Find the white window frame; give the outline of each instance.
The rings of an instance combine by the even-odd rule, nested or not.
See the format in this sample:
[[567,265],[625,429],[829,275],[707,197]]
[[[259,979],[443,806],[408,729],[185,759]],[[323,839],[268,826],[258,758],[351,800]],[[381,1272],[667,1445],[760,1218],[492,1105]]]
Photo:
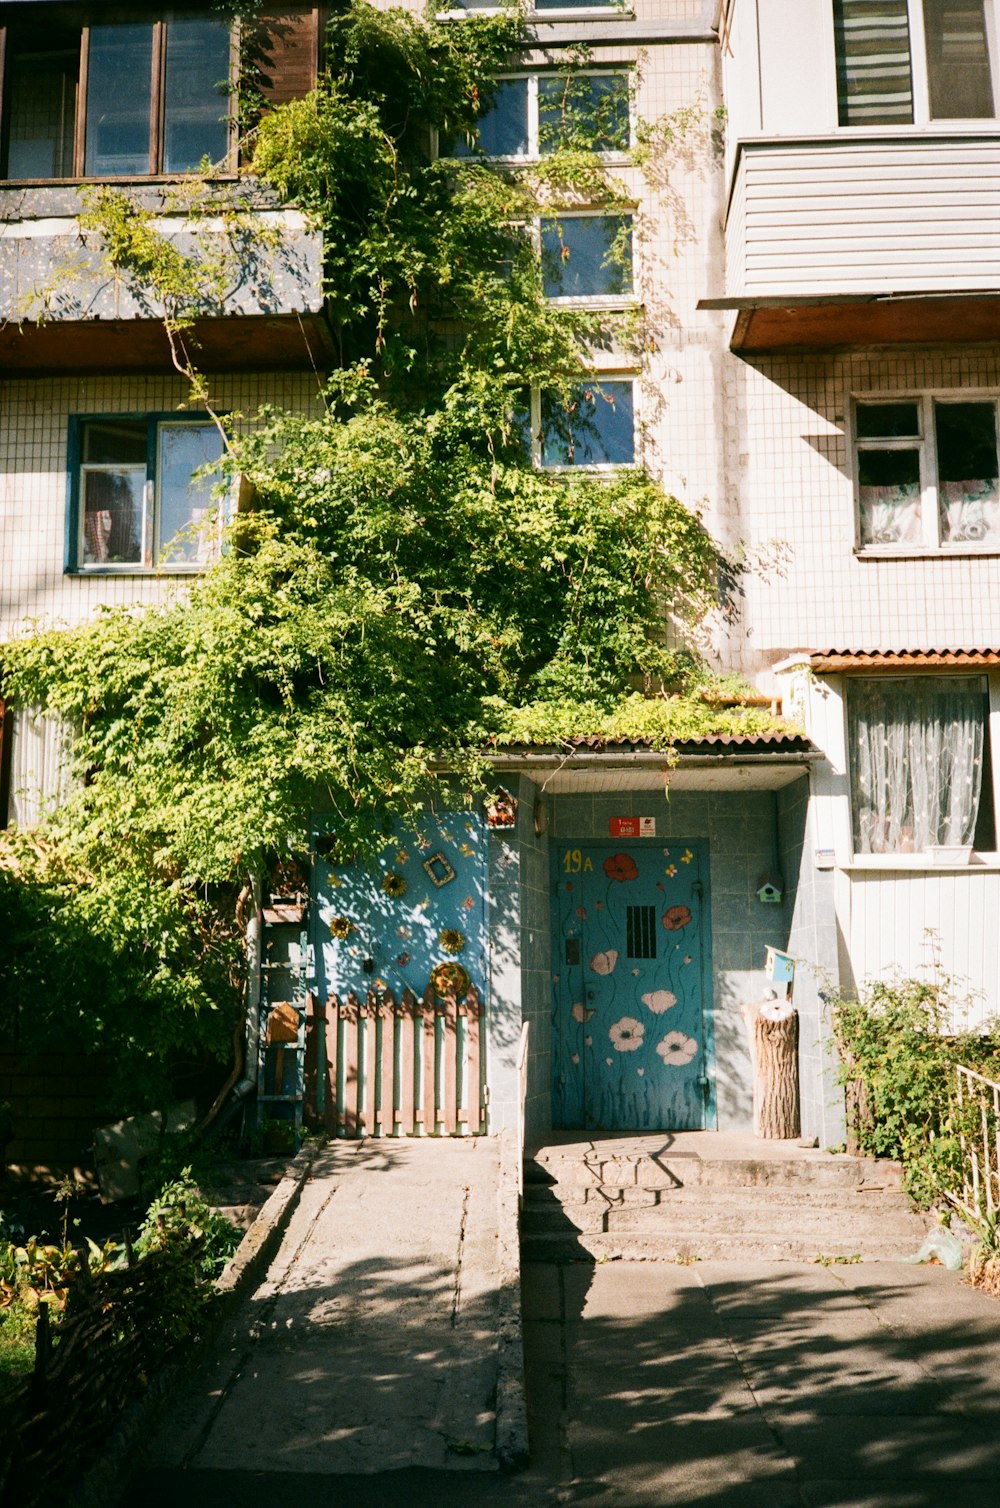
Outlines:
[[[584,19],[589,20],[635,20],[634,5],[611,0],[602,5],[581,3],[578,7],[546,7],[543,0],[540,4],[529,8],[526,13],[526,19],[544,18],[550,22],[563,19],[572,20]],[[480,5],[472,4],[466,8],[444,10],[437,13],[437,20],[460,20],[469,15],[496,15],[502,7],[498,0],[495,4]]]
[[[971,541],[948,541],[941,539],[936,436],[934,422],[934,404],[957,403],[992,403],[996,412],[998,446],[1000,450],[1000,396],[995,389],[949,389],[857,392],[851,394],[849,429],[854,511],[855,553],[861,556],[1000,555],[1000,540],[987,541],[981,544]],[[896,544],[863,541],[860,499],[859,456],[866,449],[891,450],[917,450],[920,464],[921,540]],[[856,419],[858,405],[877,405],[903,402],[917,404],[921,434],[917,439],[909,437],[871,439],[858,437]]]
[[535,469],[547,474],[578,473],[589,475],[615,475],[623,471],[633,471],[641,468],[641,387],[639,375],[634,369],[624,370],[602,370],[587,374],[579,379],[580,386],[592,381],[595,386],[614,382],[631,384],[632,406],[633,456],[631,462],[614,462],[547,464],[543,462],[542,410],[541,405],[542,394],[539,386],[533,385],[531,393],[531,459]]
[[[535,70],[523,69],[503,73],[495,79],[498,84],[521,80],[527,80],[527,150],[521,154],[506,154],[488,158],[489,161],[501,163],[523,163],[545,160],[539,149],[539,79],[566,76],[562,70]],[[629,139],[627,148],[610,151],[594,152],[593,156],[603,162],[614,163],[626,163],[636,140],[636,110],[635,69],[633,64],[611,63],[603,65],[596,63],[585,68],[571,70],[573,76],[595,76],[624,75],[628,87],[629,115],[628,127]],[[435,142],[435,155],[440,157],[440,142]]]
[[638,287],[638,274],[636,258],[635,216],[634,209],[620,210],[595,209],[573,211],[552,210],[536,218],[533,225],[536,250],[541,258],[541,231],[543,222],[594,219],[629,220],[631,233],[630,290],[623,293],[606,293],[559,295],[546,295],[546,301],[556,307],[597,309],[613,311],[631,308],[640,302]]
[[[840,754],[834,761],[844,772],[840,789],[844,794],[835,799],[842,815],[837,820],[837,846],[838,866],[845,869],[914,870],[938,872],[951,866],[930,862],[926,851],[864,854],[854,852],[854,794],[850,752],[849,711],[850,684],[853,680],[874,678],[878,672],[867,672],[862,675],[847,674],[835,677],[817,677],[823,688],[835,693],[840,703],[840,735],[842,742]],[[988,699],[987,719],[989,744],[989,762],[984,767],[982,780],[991,782],[994,818],[994,842],[1000,841],[1000,673],[981,667],[954,668],[955,678],[968,680],[980,675],[986,679]],[[989,850],[974,849],[972,856],[975,867],[1000,870],[1000,849]],[[883,678],[887,681],[909,678],[915,671],[886,671]],[[946,668],[928,668],[928,674],[939,676],[950,674]],[[954,867],[967,872],[969,865],[957,863]]]
[[[953,122],[971,123],[969,117],[930,116],[930,89],[923,10],[923,0],[906,0],[913,103],[913,121],[890,125],[873,125],[865,123],[838,126],[838,131],[863,132],[909,131],[915,128],[936,129]],[[973,117],[972,123],[986,126],[990,120],[1000,120],[1000,0],[985,0],[985,16],[991,75],[994,89],[994,115],[990,117]],[[833,7],[831,2],[829,13],[832,21]],[[837,113],[839,118],[839,92],[837,98]]]

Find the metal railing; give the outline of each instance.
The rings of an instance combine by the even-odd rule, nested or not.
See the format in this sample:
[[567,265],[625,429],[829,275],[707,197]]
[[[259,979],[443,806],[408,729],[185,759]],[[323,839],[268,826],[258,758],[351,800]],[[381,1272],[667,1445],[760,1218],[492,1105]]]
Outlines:
[[1000,1084],[971,1069],[956,1064],[956,1101],[960,1143],[962,1151],[962,1183],[960,1191],[953,1191],[950,1196],[953,1203],[974,1222],[994,1217],[1000,1207]]

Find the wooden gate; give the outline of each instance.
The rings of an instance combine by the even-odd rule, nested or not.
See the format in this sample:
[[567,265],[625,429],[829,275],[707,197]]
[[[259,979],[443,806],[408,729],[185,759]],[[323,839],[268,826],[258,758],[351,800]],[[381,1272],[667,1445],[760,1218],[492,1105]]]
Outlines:
[[323,1009],[314,995],[309,998],[306,1017],[306,1112],[331,1135],[345,1137],[425,1135],[474,1135],[485,1131],[481,1029],[483,1008],[474,985],[461,999],[453,993],[440,997],[429,983],[421,999],[408,989],[397,999],[391,989],[370,992],[363,1001],[354,993],[329,996]]

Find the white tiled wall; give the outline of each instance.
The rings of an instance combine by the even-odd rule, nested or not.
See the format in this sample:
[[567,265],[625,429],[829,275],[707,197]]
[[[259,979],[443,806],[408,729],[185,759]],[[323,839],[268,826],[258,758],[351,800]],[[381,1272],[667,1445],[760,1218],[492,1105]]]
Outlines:
[[937,555],[894,559],[858,557],[854,549],[854,491],[847,433],[852,393],[1000,388],[1000,348],[972,347],[952,351],[934,349],[727,360],[728,453],[739,504],[747,567],[741,582],[745,595],[741,624],[732,644],[733,655],[747,670],[762,672],[784,653],[795,649],[989,647],[1000,641],[1000,555]]
[[[100,576],[86,577],[65,575],[66,525],[68,503],[67,454],[69,419],[73,414],[170,412],[182,406],[189,390],[180,378],[130,376],[126,378],[90,377],[8,381],[0,384],[0,638],[23,632],[28,623],[71,624],[87,619],[98,606],[160,601],[176,588],[177,577]],[[314,377],[272,375],[221,379],[213,384],[212,400],[220,411],[250,411],[263,400],[298,410],[318,403],[317,383]]]

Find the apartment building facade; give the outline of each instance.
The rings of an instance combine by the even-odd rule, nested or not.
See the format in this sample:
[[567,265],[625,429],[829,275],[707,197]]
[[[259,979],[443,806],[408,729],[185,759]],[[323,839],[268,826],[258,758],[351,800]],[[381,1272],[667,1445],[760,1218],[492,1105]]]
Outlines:
[[[559,239],[547,293],[599,311],[641,308],[647,337],[641,357],[610,344],[594,352],[593,422],[575,447],[546,422],[545,395],[534,395],[531,429],[539,467],[646,466],[706,521],[734,568],[706,650],[783,702],[805,733],[685,743],[673,769],[653,746],[512,747],[496,760],[509,801],[487,821],[455,808],[425,834],[397,834],[376,867],[352,875],[323,857],[330,819],[318,809],[302,977],[310,998],[425,995],[435,970],[456,959],[482,1005],[482,1124],[511,1123],[524,1096],[530,1136],[554,1126],[612,1130],[750,1128],[753,1078],[743,1008],[777,987],[765,968],[768,947],[794,958],[803,1132],[833,1146],[844,1136],[823,995],[897,967],[911,973],[936,955],[987,1002],[997,989],[1000,864],[992,795],[1000,757],[997,558],[998,261],[996,23],[994,0],[636,0],[635,5],[554,3],[530,13],[531,47],[512,63],[480,128],[479,150],[514,166],[544,156],[546,116],[568,66],[585,78],[605,135],[594,145],[632,207],[554,206],[535,233]],[[187,411],[156,311],[137,307],[92,268],[39,320],[55,266],[83,258],[75,225],[82,181],[131,181],[178,238],[190,233],[168,190],[206,154],[238,166],[238,140],[217,95],[232,34],[213,12],[5,0],[0,261],[3,277],[0,577],[4,636],[31,620],[83,622],[103,603],[157,602],[202,564],[190,474],[217,442],[209,424]],[[250,192],[252,207],[278,231],[270,264],[230,293],[199,333],[216,407],[249,412],[262,400],[309,409],[328,350],[322,305],[322,247],[298,211]],[[24,715],[13,743],[9,817],[30,822],[58,764],[58,733]],[[276,100],[308,87],[319,65],[323,19],[319,7],[284,7],[271,86]],[[361,1125],[387,1030],[381,1016],[346,1067],[326,1025],[327,1095],[335,1101],[354,1071]],[[149,96],[108,105],[123,66],[150,78]]]

